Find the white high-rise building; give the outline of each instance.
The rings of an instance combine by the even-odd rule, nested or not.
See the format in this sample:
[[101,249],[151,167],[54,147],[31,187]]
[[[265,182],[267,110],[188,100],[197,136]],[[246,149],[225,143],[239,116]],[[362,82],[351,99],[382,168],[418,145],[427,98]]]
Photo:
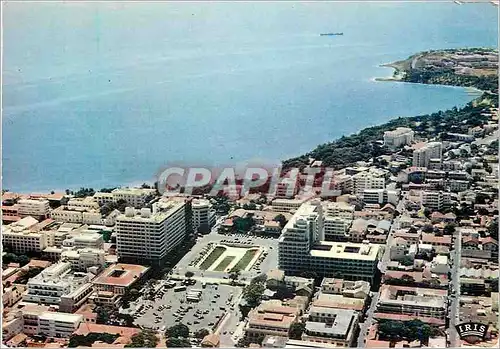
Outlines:
[[127,206],[125,214],[118,216],[115,230],[117,234],[117,251],[120,261],[129,262],[140,262],[157,264],[161,264],[166,256],[171,251],[183,241],[186,236],[187,228],[187,220],[192,218],[186,216],[186,204],[185,200],[170,200],[165,202],[163,201],[158,202],[153,205],[153,212],[148,208],[143,208],[139,211]]
[[347,232],[352,223],[355,207],[343,202],[327,202],[323,203],[324,217],[324,237],[326,241],[346,241]]
[[293,273],[298,273],[304,270],[304,264],[308,262],[304,260],[304,256],[307,257],[312,246],[316,241],[323,240],[322,217],[322,206],[318,204],[309,203],[302,204],[283,229],[282,234],[279,239],[279,250],[278,263],[280,269]]
[[384,132],[384,145],[390,148],[396,148],[403,145],[408,145],[412,143],[414,139],[414,131],[409,128],[399,127],[394,130]]
[[216,219],[214,210],[212,210],[212,206],[209,200],[203,199],[193,199],[192,202],[193,227],[193,231],[208,231],[215,223]]
[[418,167],[428,167],[431,159],[437,159],[442,160],[442,142],[430,142],[419,148],[414,150],[413,155],[413,166]]
[[31,216],[35,218],[46,218],[50,211],[50,206],[48,200],[29,199],[22,199],[18,201],[18,214],[22,217]]
[[366,189],[385,189],[385,178],[377,176],[372,173],[365,172],[361,172],[351,177],[353,178],[354,194],[358,195],[362,195],[363,191]]
[[376,273],[378,261],[381,253],[380,245],[365,243],[353,243],[331,242],[325,241],[325,228],[328,220],[323,217],[323,207],[320,202],[315,200],[304,204],[300,207],[284,228],[278,242],[278,267],[289,274],[299,274],[306,271],[314,271],[318,276],[329,277],[337,275],[348,280],[362,280],[372,282]]
[[440,210],[447,207],[451,204],[451,193],[442,191],[422,191],[422,205],[430,209],[436,210]]

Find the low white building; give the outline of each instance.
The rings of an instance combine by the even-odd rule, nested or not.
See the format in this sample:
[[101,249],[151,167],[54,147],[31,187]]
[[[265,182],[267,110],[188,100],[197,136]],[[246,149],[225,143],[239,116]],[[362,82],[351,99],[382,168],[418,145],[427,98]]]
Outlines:
[[37,218],[41,218],[41,217],[45,218],[49,215],[50,209],[49,201],[42,199],[22,199],[18,201],[18,213],[20,217],[32,216]]
[[414,132],[412,129],[404,127],[399,127],[394,130],[384,132],[384,145],[390,148],[395,148],[399,147],[403,145],[409,145],[413,142],[414,138]]
[[9,225],[2,225],[2,240],[4,247],[8,246],[15,253],[23,254],[30,252],[42,252],[48,245],[48,239],[46,233],[42,231],[31,230],[38,224],[38,221],[32,217],[26,217]]

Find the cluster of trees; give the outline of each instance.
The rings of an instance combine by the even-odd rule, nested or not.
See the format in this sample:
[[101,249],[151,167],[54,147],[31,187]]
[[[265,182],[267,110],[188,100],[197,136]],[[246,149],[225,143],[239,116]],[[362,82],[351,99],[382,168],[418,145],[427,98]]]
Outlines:
[[416,319],[414,320],[404,322],[402,321],[382,320],[379,324],[378,330],[379,336],[382,340],[390,340],[394,341],[405,340],[412,341],[417,340],[426,343],[430,337],[437,335],[438,330],[423,322],[420,320]]
[[107,333],[93,333],[93,332],[86,335],[71,335],[69,342],[68,347],[77,347],[81,346],[90,347],[94,342],[99,341],[106,343],[111,344],[119,337],[119,335]]
[[95,194],[95,190],[92,188],[87,188],[81,187],[77,192],[69,190],[71,189],[66,189],[65,191],[66,195],[72,195],[77,198],[82,198],[88,196],[92,196]]
[[[339,169],[353,164],[358,161],[367,161],[382,155],[389,155],[389,150],[375,142],[383,138],[383,132],[400,127],[408,127],[413,128],[423,137],[437,136],[442,132],[449,132],[459,125],[466,127],[483,124],[487,117],[480,114],[489,106],[498,107],[498,100],[496,95],[485,92],[483,95],[459,109],[455,107],[449,110],[412,117],[399,117],[384,124],[363,129],[359,133],[348,136],[344,136],[332,142],[320,145],[315,149],[304,155],[283,161],[283,169],[298,168],[304,168],[309,162],[309,157],[322,161],[324,166]],[[471,85],[479,88],[480,86]]]
[[275,216],[273,220],[279,223],[281,228],[284,228],[287,222],[286,217],[282,214],[277,214],[279,215]]
[[[167,342],[166,340],[167,347],[190,347],[190,341],[188,340],[190,332],[189,328],[185,324],[179,323],[165,330],[165,335],[167,338]],[[198,336],[202,334],[197,333]]]
[[29,263],[30,262],[30,258],[28,256],[24,255],[18,255],[14,253],[6,253],[2,258],[2,263],[4,264],[15,263],[19,263],[21,267]]
[[143,329],[140,333],[136,334],[131,337],[131,343],[128,344],[124,347],[141,348],[154,348],[158,345],[159,340],[154,331],[147,329]]
[[302,322],[298,322],[292,324],[289,329],[289,333],[288,334],[290,339],[299,340],[301,340],[303,332],[305,331],[305,324],[302,323]]
[[116,202],[111,202],[103,204],[100,208],[100,213],[104,216],[106,216],[112,212],[116,209],[123,213],[128,205],[127,201],[121,199]]
[[265,284],[266,280],[265,274],[253,279],[250,284],[245,287],[243,291],[243,296],[249,307],[253,308],[259,305],[262,298],[262,295],[266,288]]

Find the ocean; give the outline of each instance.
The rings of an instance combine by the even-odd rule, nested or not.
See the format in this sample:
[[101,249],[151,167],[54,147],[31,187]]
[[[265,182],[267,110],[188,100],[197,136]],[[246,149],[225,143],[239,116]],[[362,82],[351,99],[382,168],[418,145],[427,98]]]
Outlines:
[[[3,189],[22,192],[107,187],[152,181],[159,167],[177,161],[197,163],[230,163],[252,159],[281,160],[307,152],[317,145],[397,117],[429,113],[465,104],[474,97],[462,88],[374,81],[375,77],[391,76],[393,70],[379,64],[401,59],[423,50],[460,47],[497,47],[498,9],[490,4],[458,4],[450,3],[275,3],[271,2],[249,3],[4,3],[3,127]],[[344,32],[343,36],[319,36],[326,32]]]

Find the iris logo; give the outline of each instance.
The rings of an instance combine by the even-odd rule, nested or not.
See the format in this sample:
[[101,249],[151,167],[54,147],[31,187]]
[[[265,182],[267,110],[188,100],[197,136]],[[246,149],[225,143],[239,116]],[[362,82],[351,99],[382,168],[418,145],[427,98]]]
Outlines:
[[488,326],[480,323],[469,322],[471,323],[465,323],[456,325],[456,329],[461,339],[466,341],[470,343],[475,343],[484,340],[487,332]]

